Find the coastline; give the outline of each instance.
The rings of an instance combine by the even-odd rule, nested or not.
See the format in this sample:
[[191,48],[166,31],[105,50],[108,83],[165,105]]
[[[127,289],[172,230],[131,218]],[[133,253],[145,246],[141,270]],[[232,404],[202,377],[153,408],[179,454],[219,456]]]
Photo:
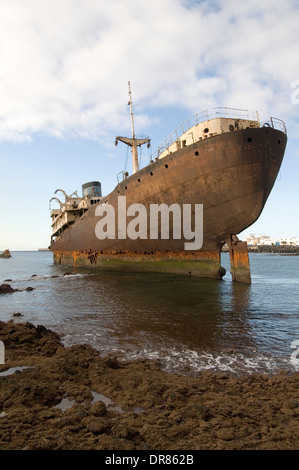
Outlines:
[[[5,364],[0,366],[0,450],[216,450],[299,450],[299,373],[254,374],[233,376],[227,373],[203,372],[194,377],[163,371],[159,361],[145,360],[123,362],[112,356],[101,357],[98,351],[86,344],[65,347],[56,333],[41,326],[30,324],[9,322],[0,322],[0,338],[5,346]],[[8,375],[13,368],[23,368]]]
[[299,255],[299,246],[291,245],[258,245],[256,246],[252,245],[247,247],[249,252],[268,253],[286,255]]
[[[248,252],[251,253],[269,253],[276,254],[295,255],[299,255],[299,246],[295,245],[248,245]],[[222,247],[222,252],[229,252],[227,245],[224,245],[223,249]]]

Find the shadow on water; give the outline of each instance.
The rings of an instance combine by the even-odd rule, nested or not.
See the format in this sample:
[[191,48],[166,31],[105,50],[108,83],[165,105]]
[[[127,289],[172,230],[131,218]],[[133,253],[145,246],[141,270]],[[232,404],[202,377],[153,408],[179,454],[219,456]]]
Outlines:
[[[68,279],[68,286],[62,287],[54,300],[64,312],[60,327],[68,335],[67,341],[72,342],[85,331],[85,337],[99,349],[120,349],[132,352],[168,350],[173,351],[194,350],[199,352],[206,351],[217,353],[225,349],[233,349],[242,350],[246,347],[255,347],[255,340],[251,335],[246,316],[250,299],[250,285],[236,285],[230,282],[160,274],[141,274],[107,272],[95,274],[80,280]],[[71,310],[67,308],[70,304],[69,293],[76,308]],[[72,282],[76,282],[76,290],[72,286]],[[62,309],[63,304],[66,308]]]
[[158,339],[162,342],[172,342],[176,344],[183,344],[189,348],[199,347],[204,349],[213,347],[217,344],[228,342],[232,332],[234,322],[238,322],[239,329],[243,310],[246,306],[247,290],[242,286],[241,288],[213,280],[161,275],[149,276],[119,275],[116,282],[115,289],[111,290],[111,282],[109,282],[109,298],[114,297],[119,306],[116,322],[121,333],[126,332],[126,334],[147,337],[147,339]]

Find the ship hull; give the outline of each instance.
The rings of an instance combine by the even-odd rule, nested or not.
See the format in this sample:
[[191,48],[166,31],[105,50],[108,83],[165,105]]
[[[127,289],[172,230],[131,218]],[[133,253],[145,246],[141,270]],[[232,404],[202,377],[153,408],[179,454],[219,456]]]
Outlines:
[[138,203],[148,208],[153,204],[180,204],[203,205],[203,243],[200,250],[185,250],[185,239],[164,239],[118,239],[120,238],[99,240],[96,235],[95,230],[99,217],[95,215],[96,207],[92,207],[77,221],[63,232],[51,245],[55,263],[105,269],[115,269],[139,271],[154,271],[196,275],[206,277],[221,278],[224,272],[220,258],[221,248],[231,235],[240,233],[255,222],[261,213],[275,182],[283,157],[287,139],[285,133],[270,127],[261,127],[220,134],[192,144],[154,162],[123,181],[102,202],[113,206],[118,221],[118,196],[126,196],[127,206]]
[[170,252],[138,253],[132,252],[120,253],[116,252],[104,253],[98,250],[93,250],[89,251],[54,251],[54,260],[55,264],[60,264],[79,267],[106,270],[112,270],[132,272],[150,272],[176,274],[210,278],[221,279],[225,273],[225,269],[220,266],[220,250],[216,251],[200,251],[191,253],[187,252]]

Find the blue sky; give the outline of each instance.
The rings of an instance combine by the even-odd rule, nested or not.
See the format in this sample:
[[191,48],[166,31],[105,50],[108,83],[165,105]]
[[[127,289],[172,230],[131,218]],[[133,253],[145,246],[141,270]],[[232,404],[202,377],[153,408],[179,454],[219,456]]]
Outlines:
[[[182,121],[203,110],[219,106],[257,110],[262,121],[272,116],[285,120],[288,130],[288,146],[279,176],[261,217],[247,232],[274,236],[299,236],[298,198],[299,152],[299,5],[298,0],[271,0],[243,2],[238,1],[136,0],[0,0],[0,196],[1,200],[0,231],[0,250],[32,250],[48,246],[51,236],[49,201],[59,187],[70,193],[76,190],[80,193],[82,184],[92,180],[101,180],[103,193],[109,193],[117,183],[116,175],[125,168],[127,149],[123,144],[114,145],[115,135],[131,135],[127,81],[131,80],[136,132],[151,136],[153,151]],[[150,156],[145,146],[142,151],[142,163],[146,164]],[[127,170],[131,172],[131,157],[129,153]]]

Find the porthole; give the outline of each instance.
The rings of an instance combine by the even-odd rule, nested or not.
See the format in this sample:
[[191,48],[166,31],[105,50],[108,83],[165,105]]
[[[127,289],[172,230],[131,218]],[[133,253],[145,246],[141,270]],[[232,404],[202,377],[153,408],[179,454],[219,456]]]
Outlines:
[[204,131],[204,133],[208,133],[209,132],[209,128],[205,128]]
[[198,156],[199,154],[199,152],[197,151],[195,151],[195,155]]
[[247,142],[250,142],[248,143],[252,142],[252,138],[250,137],[248,137],[247,140]]

